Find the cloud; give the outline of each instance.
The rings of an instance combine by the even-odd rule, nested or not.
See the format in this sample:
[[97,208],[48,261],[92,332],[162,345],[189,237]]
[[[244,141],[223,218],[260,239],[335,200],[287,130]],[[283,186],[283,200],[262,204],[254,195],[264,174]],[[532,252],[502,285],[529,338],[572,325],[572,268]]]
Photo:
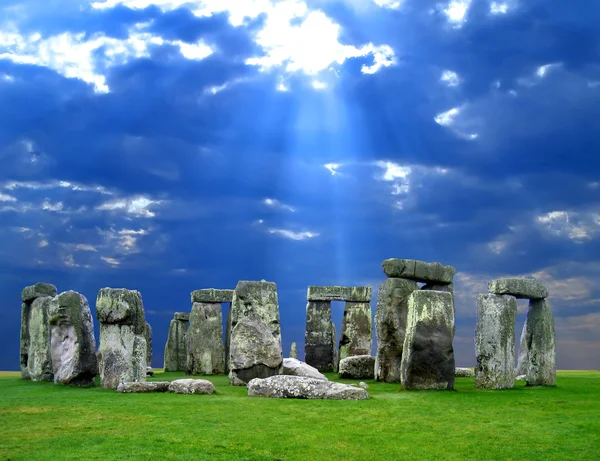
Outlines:
[[276,209],[280,209],[285,211],[294,212],[297,210],[294,207],[281,202],[279,200],[270,198],[267,198],[263,200],[263,202],[266,206]]
[[154,218],[157,214],[149,208],[163,204],[165,203],[160,200],[153,200],[147,197],[141,196],[134,196],[136,197],[120,198],[106,202],[96,207],[97,210],[123,212],[137,217],[150,218]]
[[268,228],[268,233],[276,235],[283,237],[287,239],[298,241],[315,238],[319,236],[319,233],[308,231],[297,232],[288,229]]

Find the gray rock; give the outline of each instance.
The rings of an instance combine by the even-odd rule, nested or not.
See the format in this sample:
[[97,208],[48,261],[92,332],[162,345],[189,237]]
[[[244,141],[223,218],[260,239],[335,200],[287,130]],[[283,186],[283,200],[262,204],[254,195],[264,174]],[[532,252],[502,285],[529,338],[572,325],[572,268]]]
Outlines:
[[151,366],[152,362],[152,329],[149,323],[145,321],[144,336],[144,337],[146,341],[146,360],[147,366]]
[[328,379],[315,368],[305,363],[294,358],[283,358],[283,375],[302,376],[309,377],[311,378],[327,380]]
[[152,382],[123,382],[119,383],[116,390],[121,393],[142,393],[167,392],[169,388],[170,382],[163,382],[156,381]]
[[421,290],[430,291],[437,291],[448,292],[453,294],[453,283],[446,284],[442,283],[430,282],[425,284],[425,285],[421,287]]
[[215,388],[211,381],[200,379],[178,379],[180,380],[175,380],[170,383],[168,390],[170,393],[181,394],[215,394]]
[[446,292],[418,290],[412,293],[408,301],[408,310],[407,327],[401,366],[401,378],[402,386],[407,389],[453,389],[454,385],[455,362],[453,349],[454,325],[454,310],[452,294]]
[[225,367],[225,371],[228,375],[230,371],[229,362],[230,339],[231,337],[231,305],[229,305],[226,316],[225,327],[225,331],[224,350],[225,354],[224,361]]
[[146,376],[148,377],[152,377],[154,374],[153,368],[149,366],[147,366],[146,371]]
[[248,384],[248,396],[259,396],[273,398],[319,399],[336,400],[363,400],[369,398],[369,394],[363,389],[340,383],[299,376],[278,375],[263,379],[256,378],[251,380]]
[[369,303],[351,302],[345,302],[340,339],[339,356],[340,361],[346,357],[360,355],[370,355],[372,346],[372,322],[371,307]]
[[527,328],[527,324],[525,321],[521,334],[520,341],[520,345],[516,368],[515,373],[518,375],[525,375],[527,366],[528,354],[527,334],[526,332]]
[[430,263],[417,260],[391,258],[383,261],[382,266],[384,272],[388,277],[399,278],[403,278],[413,280],[420,282],[433,282],[445,284],[451,283],[456,270],[453,266],[444,266],[438,262]]
[[146,378],[146,358],[147,348],[144,336],[145,322],[142,299],[140,293],[134,290],[104,288],[99,291],[96,303],[96,314],[100,324],[100,345],[97,353],[101,386],[105,388],[116,388],[120,382],[144,382]]
[[182,313],[175,313],[174,319],[170,321],[168,336],[164,352],[164,371],[170,372],[175,371],[187,371],[187,359],[188,355],[187,348],[187,341],[188,323],[189,315],[181,316]]
[[474,377],[475,375],[475,371],[471,368],[466,368],[459,367],[455,368],[455,377]]
[[417,283],[411,280],[396,278],[388,278],[382,284],[379,290],[375,318],[375,325],[377,337],[377,351],[375,367],[375,379],[382,382],[401,383],[401,362],[405,336],[408,311],[408,299],[411,293],[419,289]]
[[246,383],[255,377],[264,378],[281,373],[283,361],[281,340],[280,321],[276,284],[272,282],[239,281],[234,292],[231,310],[231,324],[229,354],[230,382],[234,383],[240,381]]
[[292,358],[297,359],[297,350],[296,343],[294,342],[292,342],[290,350],[290,358]]
[[504,389],[514,387],[515,371],[515,335],[514,328],[517,312],[517,303],[515,297],[506,295],[480,294],[477,301],[478,316],[475,337],[475,346],[477,363],[475,369],[475,384],[477,388],[490,389]]
[[359,356],[352,356],[342,359],[339,364],[339,378],[356,379],[374,379],[375,359],[376,358],[369,355],[361,355]]
[[511,295],[519,299],[542,299],[548,297],[548,289],[542,284],[533,279],[517,278],[502,278],[488,282],[488,291],[493,294],[504,295],[504,294]]
[[305,362],[311,366],[322,372],[329,372],[337,370],[337,358],[336,331],[331,317],[331,301],[308,301],[306,309],[305,350]]
[[368,384],[364,382],[360,381],[362,382],[359,382],[359,387],[366,390],[367,389],[369,388]]
[[225,370],[224,361],[223,328],[221,303],[199,303],[197,302],[193,304],[192,311],[190,315],[190,326],[188,330],[186,338],[187,348],[187,373],[193,375],[204,374],[202,375],[223,374]]
[[530,300],[525,327],[525,336],[524,340],[527,345],[527,355],[523,366],[525,370],[527,386],[556,386],[555,345],[555,330],[553,313],[547,300],[540,299]]
[[21,297],[23,302],[29,303],[33,302],[36,298],[45,297],[52,297],[56,296],[57,292],[56,286],[51,284],[39,282],[33,285],[25,287],[22,291]]
[[207,289],[196,290],[191,293],[191,303],[231,303],[233,296],[233,290],[215,289],[211,288]]
[[94,328],[92,315],[86,297],[74,291],[66,291],[51,299],[48,309],[50,332],[50,343],[54,382],[69,385],[87,387],[94,385],[94,379],[98,374],[98,363],[96,355],[96,344],[94,336]]
[[27,367],[27,373],[32,381],[53,381],[52,359],[50,343],[49,308],[52,297],[38,297],[32,302],[29,317],[29,345]]
[[186,323],[189,321],[190,315],[189,313],[183,312],[175,312],[174,316],[174,320],[177,320],[182,321]]
[[307,299],[309,301],[331,301],[333,300],[359,302],[371,302],[372,290],[371,286],[363,287],[326,286],[308,286]]

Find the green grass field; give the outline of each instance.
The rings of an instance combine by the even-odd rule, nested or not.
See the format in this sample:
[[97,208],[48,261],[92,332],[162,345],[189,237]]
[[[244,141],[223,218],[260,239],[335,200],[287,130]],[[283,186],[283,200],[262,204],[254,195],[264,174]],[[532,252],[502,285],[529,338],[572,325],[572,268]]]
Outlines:
[[[257,460],[600,460],[600,371],[566,371],[558,373],[557,388],[526,388],[520,383],[510,391],[476,391],[472,378],[457,378],[456,391],[400,391],[398,385],[369,382],[371,399],[366,401],[320,401],[253,398],[247,397],[247,388],[230,386],[226,376],[208,377],[216,386],[216,395],[122,394],[100,388],[82,389],[20,380],[18,373],[0,373],[0,460],[130,460],[134,459]],[[169,380],[184,377],[183,373],[159,373],[150,380]]]

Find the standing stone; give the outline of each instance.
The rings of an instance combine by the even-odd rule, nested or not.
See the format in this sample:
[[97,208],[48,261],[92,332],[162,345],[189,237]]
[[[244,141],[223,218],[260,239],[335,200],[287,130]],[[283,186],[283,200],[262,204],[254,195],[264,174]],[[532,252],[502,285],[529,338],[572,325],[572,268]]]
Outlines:
[[239,281],[234,291],[231,309],[231,331],[229,356],[230,382],[235,385],[244,385],[253,378],[264,378],[280,374],[282,370],[282,352],[280,326],[280,320],[276,284],[272,282]]
[[229,373],[230,370],[229,363],[230,337],[231,337],[231,313],[232,309],[231,304],[228,306],[225,325],[225,340],[224,344],[225,358],[224,362],[225,366],[225,373]]
[[446,292],[418,290],[412,293],[408,301],[408,308],[407,327],[401,365],[401,378],[402,386],[407,389],[453,389],[454,385],[455,362],[452,342],[454,335],[454,308],[451,294]]
[[290,350],[290,353],[289,357],[292,358],[297,359],[297,350],[296,343],[294,342],[292,342]]
[[375,367],[375,380],[392,383],[401,383],[401,362],[406,330],[408,310],[408,299],[411,293],[419,289],[417,283],[411,280],[396,278],[389,278],[384,281],[379,289],[375,318],[375,322],[378,346]]
[[147,367],[151,367],[152,365],[152,329],[149,323],[145,321],[144,337],[146,341],[146,359]]
[[547,300],[543,299],[534,299],[529,301],[529,307],[524,331],[525,335],[524,340],[527,346],[527,355],[523,366],[525,371],[527,386],[556,386],[555,345],[555,330],[553,313]]
[[345,302],[340,339],[339,356],[340,361],[346,357],[360,355],[370,355],[372,346],[372,320],[370,303],[360,302]]
[[53,381],[52,360],[50,342],[49,307],[53,297],[38,297],[32,302],[29,317],[29,345],[27,367],[29,378],[33,381]]
[[520,340],[520,345],[518,358],[515,372],[517,376],[525,375],[527,370],[526,371],[526,366],[528,354],[527,333],[527,323],[525,322],[521,333]]
[[314,367],[321,372],[328,372],[335,371],[337,367],[336,331],[331,317],[331,301],[308,301],[306,309],[305,352],[305,362]]
[[141,295],[138,291],[123,289],[103,288],[99,291],[96,303],[96,314],[100,324],[100,346],[98,352],[99,373],[101,380],[101,386],[105,388],[116,388],[120,382],[144,382],[146,378],[146,341],[144,337],[145,323],[144,313]]
[[69,385],[86,387],[94,385],[94,379],[98,374],[98,363],[96,353],[96,344],[94,336],[93,320],[86,297],[73,291],[67,291],[53,298],[49,304],[50,341],[53,373],[55,382]]
[[189,314],[182,312],[176,312],[173,319],[170,322],[168,336],[164,352],[164,371],[170,372],[173,371],[187,371],[187,338]]
[[56,296],[56,286],[44,283],[37,283],[34,285],[26,287],[22,290],[21,297],[22,297],[21,316],[20,343],[20,367],[22,379],[30,379],[28,368],[30,341],[30,333],[29,326],[31,309],[33,301],[39,297],[52,297]]
[[477,388],[488,389],[504,389],[514,387],[515,376],[515,334],[514,327],[517,314],[517,302],[515,297],[509,295],[479,294],[477,303],[478,313],[475,340],[476,358],[477,362],[475,370],[475,384]]
[[190,326],[187,333],[187,373],[192,375],[201,374],[207,375],[224,373],[224,353],[222,312],[220,303],[208,303],[194,302],[190,316]]

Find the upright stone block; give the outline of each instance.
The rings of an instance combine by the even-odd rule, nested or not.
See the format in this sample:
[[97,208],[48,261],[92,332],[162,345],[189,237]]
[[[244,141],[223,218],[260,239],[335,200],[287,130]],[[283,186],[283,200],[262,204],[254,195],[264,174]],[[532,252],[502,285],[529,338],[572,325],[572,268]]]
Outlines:
[[515,334],[514,330],[517,312],[517,305],[516,298],[508,295],[480,294],[477,303],[478,315],[475,338],[476,358],[477,362],[475,370],[475,384],[477,388],[488,389],[504,389],[514,387],[515,376]]
[[96,314],[100,324],[100,344],[98,352],[99,373],[101,380],[101,386],[105,388],[116,388],[120,382],[144,382],[146,378],[146,358],[147,348],[144,336],[145,322],[142,300],[140,293],[134,290],[103,288],[99,291],[96,303]]
[[221,305],[220,303],[199,303],[197,302],[193,304],[192,311],[190,315],[190,325],[187,334],[187,373],[193,375],[202,374],[207,375],[224,373],[224,360],[223,327]]
[[297,350],[296,343],[294,342],[292,342],[290,349],[289,359],[290,358],[297,359]]
[[151,367],[152,365],[152,329],[149,323],[145,321],[145,326],[144,335],[146,342],[146,359],[147,367]]
[[345,302],[340,339],[339,356],[340,361],[345,358],[350,356],[365,355],[370,355],[372,346],[372,320],[370,303],[358,302]]
[[231,324],[229,358],[229,371],[230,382],[235,385],[244,385],[253,378],[264,378],[282,373],[282,352],[279,311],[276,284],[271,282],[240,281],[235,288],[231,308]]
[[225,373],[229,374],[230,369],[229,364],[229,352],[230,348],[231,330],[231,315],[232,309],[230,304],[227,310],[225,326],[225,342],[224,340],[225,358],[224,362],[225,364]]
[[86,387],[94,385],[94,379],[98,374],[98,363],[96,353],[96,345],[94,334],[93,318],[86,297],[74,291],[66,291],[51,299],[49,306],[50,343],[54,382],[68,385]]
[[305,352],[305,362],[314,367],[321,372],[330,372],[335,370],[337,365],[337,358],[336,335],[335,327],[332,321],[331,308],[331,301],[308,301],[306,309]]
[[555,345],[555,330],[553,313],[547,300],[543,299],[536,299],[529,302],[529,307],[524,331],[525,335],[524,341],[527,347],[526,358],[523,366],[525,371],[527,386],[556,386]]
[[50,340],[49,309],[53,297],[37,297],[31,304],[31,309],[29,315],[29,345],[27,367],[27,373],[32,381],[52,381],[54,377],[52,366],[52,360]]
[[375,367],[375,380],[397,384],[401,382],[401,363],[405,337],[408,312],[408,298],[415,291],[419,290],[417,283],[411,280],[396,278],[389,278],[384,281],[379,289],[375,318],[375,322],[378,346]]
[[170,322],[169,331],[164,353],[164,371],[187,371],[187,338],[189,314],[181,312],[176,312],[173,319]]
[[401,378],[402,386],[407,389],[454,389],[455,362],[453,349],[454,325],[454,310],[452,294],[446,292],[418,290],[412,293],[408,301],[408,308],[407,327],[401,365]]

